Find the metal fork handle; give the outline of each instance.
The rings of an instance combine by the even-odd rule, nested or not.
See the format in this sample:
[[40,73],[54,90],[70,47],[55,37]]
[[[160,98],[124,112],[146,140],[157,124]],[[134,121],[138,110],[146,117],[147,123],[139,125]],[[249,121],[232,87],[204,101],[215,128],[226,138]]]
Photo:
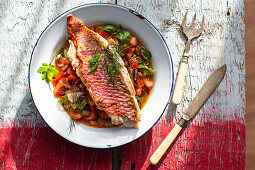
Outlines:
[[183,93],[183,91],[185,83],[185,78],[187,70],[188,64],[188,56],[183,56],[180,62],[179,68],[177,76],[174,90],[172,98],[172,103],[176,105],[178,105],[181,101]]

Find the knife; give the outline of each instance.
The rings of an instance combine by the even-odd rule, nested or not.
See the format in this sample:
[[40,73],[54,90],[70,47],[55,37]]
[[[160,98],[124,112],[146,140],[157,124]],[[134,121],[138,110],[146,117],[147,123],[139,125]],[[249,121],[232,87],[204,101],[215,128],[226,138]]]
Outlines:
[[198,93],[192,101],[188,108],[185,112],[183,116],[179,121],[174,127],[168,135],[150,158],[150,161],[152,165],[156,165],[166,151],[182,129],[187,123],[188,121],[194,117],[201,107],[220,83],[224,77],[226,70],[226,64],[217,69],[211,74]]

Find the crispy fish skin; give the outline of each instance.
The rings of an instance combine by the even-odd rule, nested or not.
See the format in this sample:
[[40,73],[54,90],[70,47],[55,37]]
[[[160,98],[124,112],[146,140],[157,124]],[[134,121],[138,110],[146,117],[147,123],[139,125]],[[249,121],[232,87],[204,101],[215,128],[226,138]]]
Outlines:
[[[129,127],[138,127],[138,122],[140,119],[140,110],[137,101],[135,97],[135,90],[133,84],[126,68],[120,56],[118,56],[119,63],[123,66],[119,69],[119,74],[117,78],[115,78],[115,84],[113,85],[109,76],[103,64],[104,58],[104,54],[99,44],[104,48],[107,48],[111,50],[111,47],[106,40],[97,33],[89,29],[71,14],[67,16],[67,25],[69,33],[73,40],[76,48],[76,54],[80,61],[78,65],[74,65],[72,61],[73,66],[76,70],[77,75],[80,77],[83,83],[86,87],[95,103],[98,109],[105,111],[111,119],[113,124],[118,125],[123,125]],[[99,64],[95,70],[89,73],[88,74],[88,69],[90,60],[94,54],[100,54],[101,56]],[[68,58],[72,58],[74,62],[76,56],[73,54]]]

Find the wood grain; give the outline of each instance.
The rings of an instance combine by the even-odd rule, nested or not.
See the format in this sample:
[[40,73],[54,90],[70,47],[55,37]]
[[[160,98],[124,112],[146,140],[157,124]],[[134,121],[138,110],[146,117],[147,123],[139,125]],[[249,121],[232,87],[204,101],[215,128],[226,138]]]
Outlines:
[[247,0],[245,1],[246,15],[245,21],[246,27],[246,55],[247,61],[246,68],[246,92],[247,102],[246,129],[246,169],[251,170],[255,169],[255,147],[254,145],[255,137],[255,93],[254,89],[255,85],[255,71],[254,67],[255,63],[255,47],[254,49],[255,43],[255,22],[254,24],[255,18],[255,0]]
[[[205,28],[201,36],[197,40],[192,41],[190,54],[193,57],[189,61],[188,73],[186,77],[186,85],[183,99],[177,107],[170,105],[168,110],[157,124],[152,130],[152,141],[144,138],[129,146],[125,146],[123,150],[124,154],[122,167],[128,169],[132,163],[142,169],[150,168],[169,169],[182,169],[194,167],[200,167],[201,169],[223,167],[229,169],[234,168],[244,168],[245,146],[244,126],[245,106],[245,61],[244,38],[245,25],[244,24],[244,2],[240,0],[228,1],[217,0],[215,1],[147,1],[130,1],[118,0],[118,4],[129,7],[146,17],[159,29],[169,46],[174,65],[174,70],[177,70],[180,59],[185,46],[185,38],[181,32],[180,24],[186,11],[188,11],[188,22],[190,23],[193,15],[196,11],[198,21],[202,19],[203,14],[205,17]],[[227,70],[225,78],[216,90],[200,110],[188,128],[195,129],[189,134],[190,138],[180,137],[177,141],[179,145],[175,144],[156,167],[152,167],[148,165],[147,160],[164,139],[166,134],[168,134],[173,126],[179,119],[210,74],[217,68],[226,63],[227,65]],[[211,157],[213,153],[218,153],[218,158],[215,159]],[[201,130],[209,126],[208,132]],[[237,162],[233,159],[233,155],[237,156]],[[222,139],[227,143],[219,144]],[[201,157],[201,152],[206,152],[205,155]],[[232,148],[238,148],[236,153]],[[198,146],[195,152],[194,146]],[[233,146],[239,143],[242,145]],[[204,137],[204,133],[209,136]],[[196,129],[197,125],[201,128]],[[211,137],[212,132],[215,136]],[[215,142],[216,138],[218,142]]]
[[217,68],[227,63],[227,71],[225,79],[216,90],[213,95],[203,107],[212,109],[213,112],[198,114],[192,124],[202,124],[209,119],[219,119],[236,120],[236,115],[243,118],[245,114],[245,60],[244,37],[245,26],[243,21],[244,13],[244,3],[242,0],[228,1],[217,0],[217,1],[157,1],[130,1],[118,0],[118,4],[129,7],[135,10],[139,13],[145,16],[159,29],[169,46],[174,65],[175,77],[177,72],[180,59],[184,49],[186,40],[181,31],[180,24],[187,10],[188,12],[187,20],[190,24],[195,11],[197,15],[197,21],[202,20],[202,16],[205,15],[205,21],[204,30],[198,40],[192,41],[190,54],[192,57],[189,61],[188,73],[186,77],[186,86],[184,90],[184,96],[181,104],[176,107],[176,112],[167,113],[167,117],[178,120],[188,106],[210,74]]
[[[170,106],[156,126],[144,136],[132,143],[119,148],[116,159],[123,169],[137,168],[142,169],[150,168],[155,169],[211,168],[244,169],[245,141],[244,117],[245,113],[245,64],[244,33],[245,29],[244,20],[244,0],[206,0],[202,1],[180,0],[155,0],[147,1],[117,0],[118,4],[131,8],[145,16],[159,29],[170,49],[174,65],[175,75],[185,44],[185,37],[181,34],[180,24],[186,11],[188,10],[188,23],[196,11],[198,22],[205,15],[205,28],[201,36],[191,44],[190,57],[183,100],[178,107]],[[31,52],[36,41],[43,30],[53,19],[66,10],[81,4],[94,2],[108,2],[115,3],[115,0],[68,0],[36,1],[14,0],[10,1],[1,1],[0,12],[0,46],[1,50],[0,63],[0,80],[0,168],[21,169],[35,168],[57,169],[73,169],[73,166],[77,169],[89,168],[94,169],[109,169],[113,166],[111,162],[112,158],[111,150],[95,150],[74,145],[55,134],[42,120],[34,105],[29,92],[27,75]],[[180,118],[207,78],[213,71],[226,62],[227,70],[226,77],[195,118],[175,142],[174,146],[164,155],[160,164],[155,167],[151,167],[148,159]],[[119,158],[119,152],[121,156],[121,162]],[[246,109],[254,109],[250,107]]]

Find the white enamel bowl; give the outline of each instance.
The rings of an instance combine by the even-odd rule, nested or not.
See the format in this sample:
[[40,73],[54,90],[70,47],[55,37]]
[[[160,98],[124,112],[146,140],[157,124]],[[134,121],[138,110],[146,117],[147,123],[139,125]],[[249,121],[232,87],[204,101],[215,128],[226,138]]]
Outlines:
[[[164,40],[158,31],[149,21],[130,9],[121,6],[110,4],[87,4],[72,9],[64,13],[59,16],[45,28],[34,47],[31,58],[29,70],[29,83],[32,97],[37,108],[42,117],[49,126],[60,135],[71,142],[84,146],[94,148],[107,148],[119,146],[130,142],[142,136],[154,126],[161,116],[168,103],[173,82],[173,75],[172,62],[169,50]],[[66,15],[72,14],[79,19],[86,25],[97,23],[110,23],[118,25],[119,24],[135,33],[138,37],[152,53],[153,66],[155,71],[154,80],[154,86],[149,100],[141,111],[142,119],[139,123],[139,129],[121,127],[111,128],[93,128],[77,122],[74,130],[69,135],[69,129],[70,119],[67,113],[62,108],[58,106],[58,101],[54,96],[51,89],[48,84],[41,80],[41,74],[37,73],[38,68],[40,67],[42,63],[49,63],[52,55],[54,51],[58,50],[65,40],[65,35],[67,31]]]

